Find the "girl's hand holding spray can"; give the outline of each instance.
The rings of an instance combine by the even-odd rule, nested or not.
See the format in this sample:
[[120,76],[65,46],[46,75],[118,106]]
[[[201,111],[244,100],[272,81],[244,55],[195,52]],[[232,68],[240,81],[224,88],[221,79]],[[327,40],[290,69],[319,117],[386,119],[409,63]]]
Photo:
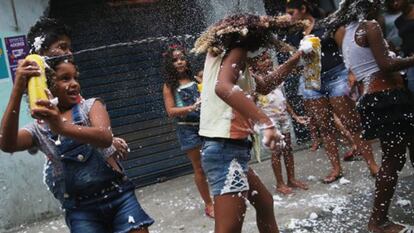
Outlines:
[[312,35],[307,35],[301,40],[299,50],[303,51],[306,54],[303,57],[303,64],[304,66],[303,73],[305,80],[305,89],[316,90],[320,90],[321,86],[321,44],[319,38]]
[[28,88],[29,106],[32,113],[32,118],[40,118],[35,114],[38,114],[36,110],[47,109],[44,105],[39,104],[39,101],[50,101],[51,107],[56,107],[58,103],[58,99],[53,97],[48,89],[45,71],[46,66],[44,60],[41,56],[34,54],[30,54],[25,59],[36,63],[39,68],[40,72],[39,76],[30,77],[27,83]]

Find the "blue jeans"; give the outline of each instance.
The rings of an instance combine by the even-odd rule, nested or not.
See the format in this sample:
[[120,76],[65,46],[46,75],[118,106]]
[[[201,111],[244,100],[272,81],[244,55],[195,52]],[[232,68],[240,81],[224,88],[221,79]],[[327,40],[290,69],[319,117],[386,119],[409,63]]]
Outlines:
[[237,193],[250,190],[247,178],[248,167],[248,163],[251,157],[250,152],[251,144],[248,140],[218,139],[205,138],[202,148],[202,167],[207,177],[213,196],[223,195],[229,193]]
[[299,95],[303,95],[303,99],[318,99],[324,97],[333,97],[346,96],[349,94],[350,88],[348,82],[348,72],[343,64],[333,68],[321,74],[321,88],[319,91],[315,90],[311,90],[305,89],[304,81],[303,76],[300,80],[299,89]]
[[133,190],[129,192],[126,192],[116,198],[91,205],[87,208],[77,209],[71,209],[66,211],[66,221],[71,233],[127,233],[134,229],[139,229],[150,226],[154,223],[153,219],[147,215],[138,202]]
[[407,72],[408,88],[411,92],[412,93],[414,94],[414,67],[412,67],[408,69]]

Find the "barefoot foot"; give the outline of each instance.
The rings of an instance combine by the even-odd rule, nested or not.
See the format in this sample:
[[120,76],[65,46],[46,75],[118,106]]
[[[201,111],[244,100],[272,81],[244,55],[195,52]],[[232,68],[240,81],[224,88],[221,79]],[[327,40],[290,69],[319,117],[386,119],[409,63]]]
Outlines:
[[308,190],[309,188],[307,184],[298,180],[294,179],[295,180],[288,181],[288,186],[294,188],[299,188],[304,190]]
[[342,177],[343,176],[341,171],[332,171],[329,175],[322,180],[323,183],[328,184],[332,183],[336,181]]
[[293,193],[293,192],[292,188],[291,188],[286,185],[279,185],[281,186],[277,186],[276,191],[277,192],[278,192],[284,195],[288,195]]

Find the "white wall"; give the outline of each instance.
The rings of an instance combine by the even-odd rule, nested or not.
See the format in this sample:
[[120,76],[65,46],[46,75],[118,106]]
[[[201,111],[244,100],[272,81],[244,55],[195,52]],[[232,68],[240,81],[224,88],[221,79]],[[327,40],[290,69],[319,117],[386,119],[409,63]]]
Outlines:
[[[43,218],[46,216],[55,215],[60,212],[58,205],[43,183],[43,173],[44,155],[40,153],[33,156],[25,152],[16,153],[12,155],[0,151],[0,232],[4,229],[16,226]],[[18,26],[18,30],[15,29],[15,25],[12,7],[11,0],[0,0],[0,38],[5,49],[4,37],[7,37],[27,34],[28,30],[44,12],[48,4],[48,0],[14,0],[17,16]],[[9,78],[4,79],[0,79],[0,118],[3,115],[12,89],[12,83],[9,72]],[[24,125],[32,121],[28,112],[27,104],[23,102],[20,114],[20,126]]]

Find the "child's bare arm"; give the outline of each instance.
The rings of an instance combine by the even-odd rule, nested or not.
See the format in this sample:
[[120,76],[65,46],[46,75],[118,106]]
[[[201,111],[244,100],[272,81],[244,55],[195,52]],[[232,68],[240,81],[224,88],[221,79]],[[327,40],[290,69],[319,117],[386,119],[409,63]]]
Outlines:
[[230,51],[228,55],[224,58],[222,63],[222,67],[219,73],[217,83],[215,89],[216,94],[225,102],[245,117],[252,120],[256,123],[267,124],[272,124],[271,120],[255,105],[255,103],[246,96],[245,93],[238,88],[235,88],[235,85],[239,76],[239,72],[245,69],[245,65],[247,50],[240,48],[235,48]]
[[59,111],[56,106],[52,105],[49,100],[41,100],[36,103],[45,107],[45,109],[36,109],[32,111],[34,115],[38,118],[47,122],[51,130],[55,133],[59,134],[76,139],[77,141],[94,145],[94,146],[104,148],[111,146],[112,142],[112,132],[110,126],[110,121],[109,116],[103,104],[99,101],[95,101],[89,113],[89,118],[91,123],[91,127],[75,125],[71,123],[63,121]]
[[277,143],[280,141],[281,137],[280,133],[276,130],[272,121],[267,117],[265,113],[258,108],[254,102],[250,99],[238,88],[235,85],[239,76],[239,72],[245,70],[247,55],[247,50],[240,48],[233,48],[223,60],[221,69],[218,76],[215,92],[222,100],[246,118],[251,120],[255,123],[260,124],[263,131],[264,139],[264,144],[273,150],[277,148]]
[[185,116],[189,113],[196,110],[199,104],[198,102],[193,105],[184,107],[176,107],[176,103],[175,102],[173,93],[169,87],[168,88],[166,84],[164,84],[163,89],[163,93],[165,108],[167,113],[169,117]]
[[262,76],[258,76],[255,78],[257,86],[256,91],[261,94],[266,95],[268,94],[283,82],[286,77],[294,70],[299,62],[303,52],[299,51],[298,51],[287,61],[283,64],[277,67],[274,71],[267,75]]
[[414,65],[414,55],[406,58],[394,58],[389,55],[389,50],[386,45],[384,40],[382,31],[380,26],[377,22],[373,21],[367,21],[365,23],[367,34],[367,38],[369,46],[380,69],[384,72],[394,72],[409,68]]
[[25,60],[20,62],[16,71],[15,81],[9,101],[5,112],[4,113],[1,124],[0,139],[0,144],[1,150],[11,153],[13,152],[25,150],[31,148],[33,144],[33,140],[31,134],[25,130],[18,130],[19,118],[20,106],[23,94],[25,89],[26,89],[28,77],[36,76],[40,74],[39,68],[35,62]]

